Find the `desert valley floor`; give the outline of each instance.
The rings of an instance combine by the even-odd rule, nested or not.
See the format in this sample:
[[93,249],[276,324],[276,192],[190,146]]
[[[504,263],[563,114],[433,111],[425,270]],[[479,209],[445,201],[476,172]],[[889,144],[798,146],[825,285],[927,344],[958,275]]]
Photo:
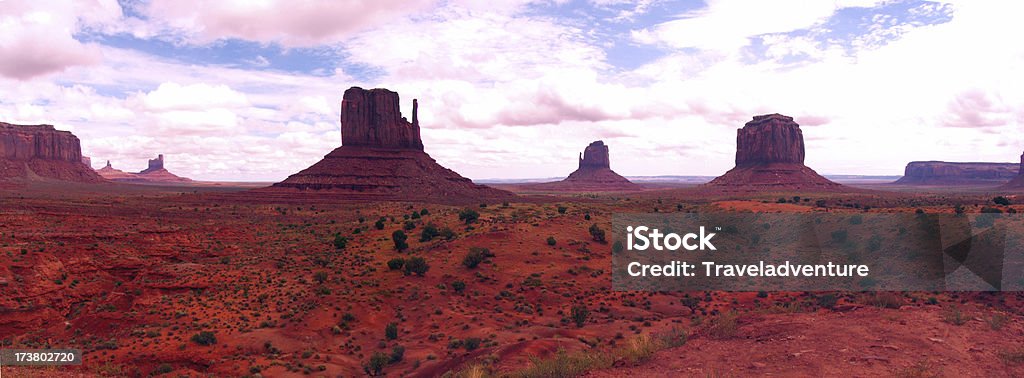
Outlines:
[[[969,213],[991,203],[990,192],[911,194],[897,192],[811,193],[732,194],[685,188],[598,194],[528,194],[508,202],[449,205],[396,202],[348,202],[270,197],[230,187],[153,187],[113,184],[50,187],[37,181],[32,189],[0,192],[0,339],[6,348],[78,347],[86,353],[82,367],[3,367],[8,376],[357,376],[374,373],[390,376],[552,376],[567,372],[594,377],[651,376],[844,375],[853,370],[863,376],[1021,376],[1024,372],[1024,297],[1021,293],[843,292],[705,292],[671,293],[617,292],[610,287],[610,245],[593,240],[591,225],[607,230],[615,212],[739,211],[952,212],[951,203],[964,203]],[[421,256],[428,269],[389,268],[390,260],[410,261]],[[397,252],[391,235],[401,229],[408,235],[408,249]],[[480,264],[471,269],[464,261],[475,250]],[[428,241],[420,241],[425,227],[439,232]]]

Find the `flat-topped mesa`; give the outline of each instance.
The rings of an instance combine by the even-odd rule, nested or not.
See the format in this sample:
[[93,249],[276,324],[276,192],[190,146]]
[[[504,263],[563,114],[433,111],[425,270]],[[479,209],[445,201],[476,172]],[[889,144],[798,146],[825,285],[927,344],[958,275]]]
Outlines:
[[354,146],[375,148],[423,150],[418,119],[418,102],[414,99],[413,106],[412,123],[408,122],[401,114],[400,107],[399,94],[390,90],[379,88],[368,90],[358,87],[352,87],[345,91],[341,105],[341,133],[343,146]]
[[907,164],[904,175],[895,184],[912,185],[959,185],[982,184],[994,184],[1005,183],[1017,176],[1020,170],[1020,165],[1016,163],[961,162],[927,161],[915,161]]
[[804,165],[805,147],[802,132],[793,118],[779,114],[756,115],[737,132],[737,147],[734,168],[711,181],[707,186],[728,187],[738,187],[745,191],[754,191],[779,189],[792,190],[845,190],[843,186],[821,176],[812,169]]
[[747,122],[743,128],[737,130],[737,148],[735,163],[737,167],[742,167],[775,163],[783,163],[804,164],[805,149],[802,132],[793,118],[776,113],[765,115],[754,116],[752,121]]
[[19,125],[0,122],[0,179],[36,179],[41,178],[80,182],[100,182],[104,181],[85,162],[87,158],[82,157],[80,139],[68,131],[57,130],[51,125]]
[[610,169],[609,148],[601,141],[596,141],[591,143],[590,143],[580,155],[578,169]]

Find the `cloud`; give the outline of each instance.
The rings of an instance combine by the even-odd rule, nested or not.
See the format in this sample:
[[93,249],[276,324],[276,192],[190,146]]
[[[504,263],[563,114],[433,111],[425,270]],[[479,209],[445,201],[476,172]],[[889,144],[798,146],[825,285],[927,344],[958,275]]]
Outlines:
[[212,85],[204,83],[191,84],[184,86],[173,82],[161,83],[156,90],[140,95],[137,99],[146,109],[158,111],[177,110],[198,110],[214,108],[231,108],[248,106],[249,102],[245,94],[240,93],[224,85]]
[[299,1],[271,0],[256,2],[192,0],[155,0],[140,9],[150,21],[162,26],[166,33],[177,34],[187,43],[205,44],[224,39],[238,39],[268,43],[279,43],[287,47],[307,47],[342,41],[354,33],[379,26],[426,9],[433,4],[435,0],[346,0],[342,1],[316,0]]
[[74,38],[74,34],[91,27],[103,27],[103,25],[117,22],[121,14],[121,9],[115,0],[108,1],[48,1],[42,2],[20,1],[0,1],[0,57],[0,75],[20,80],[26,80],[62,71],[68,67],[100,63],[102,57],[96,44],[82,43]]
[[733,51],[749,44],[751,37],[767,34],[782,33],[811,28],[822,23],[840,9],[853,6],[868,7],[875,5],[881,1],[819,1],[783,0],[761,1],[710,0],[706,7],[698,10],[684,13],[677,18],[648,28],[643,28],[632,31],[632,36],[635,41],[647,44],[661,44],[675,48],[695,48],[708,50]]

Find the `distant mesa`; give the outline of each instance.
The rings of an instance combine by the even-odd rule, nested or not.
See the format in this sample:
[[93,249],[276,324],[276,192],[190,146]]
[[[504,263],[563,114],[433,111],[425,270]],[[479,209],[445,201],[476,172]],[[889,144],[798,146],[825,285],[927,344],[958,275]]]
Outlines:
[[85,159],[82,155],[79,138],[68,131],[57,130],[51,125],[19,125],[0,122],[0,181],[45,180],[49,179],[74,182],[95,183],[103,182],[103,179],[84,163]]
[[621,191],[638,190],[642,188],[610,169],[609,147],[602,141],[596,141],[589,144],[580,155],[578,168],[562,181],[536,184],[523,186],[524,189],[563,191]]
[[412,123],[401,116],[398,93],[380,88],[368,90],[356,86],[345,91],[341,105],[341,133],[342,145],[328,154],[319,162],[268,188],[256,190],[260,192],[295,192],[340,195],[347,199],[364,200],[424,200],[448,202],[463,202],[473,200],[505,199],[515,197],[512,193],[477,184],[440,165],[423,151],[418,116],[418,100],[413,100]]
[[805,149],[803,136],[798,124],[790,117],[778,114],[758,115],[737,131],[737,148],[734,168],[706,184],[712,187],[733,187],[756,190],[840,190],[845,187],[821,176],[812,169],[804,165]]
[[895,182],[895,184],[908,185],[961,185],[984,184],[996,185],[1003,184],[1018,176],[1020,165],[1016,163],[953,162],[933,161],[916,161],[910,163],[906,166],[904,176]]
[[110,161],[108,159],[106,166],[97,171],[100,175],[108,180],[120,182],[143,184],[172,184],[176,183],[180,184],[193,182],[193,180],[175,175],[164,168],[164,155],[160,154],[156,159],[149,159],[147,169],[137,173],[129,173],[113,168]]

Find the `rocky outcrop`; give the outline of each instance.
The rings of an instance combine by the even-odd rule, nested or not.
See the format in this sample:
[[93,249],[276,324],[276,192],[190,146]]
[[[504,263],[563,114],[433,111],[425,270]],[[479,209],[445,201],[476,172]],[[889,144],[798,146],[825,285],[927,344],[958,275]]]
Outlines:
[[561,181],[528,185],[524,185],[522,189],[533,190],[572,191],[618,191],[639,190],[640,186],[631,182],[624,177],[611,170],[610,165],[609,148],[601,141],[596,141],[589,144],[580,155],[578,169],[570,174],[567,178]]
[[983,184],[1004,184],[1018,175],[1020,167],[1017,163],[952,162],[932,161],[916,161],[910,163],[906,166],[904,176],[895,182],[896,184],[911,185],[960,185]]
[[326,196],[352,200],[402,200],[444,202],[460,202],[498,200],[514,197],[512,193],[477,184],[440,165],[423,151],[417,112],[418,102],[413,100],[413,122],[408,122],[400,114],[398,93],[383,89],[367,90],[353,86],[345,92],[341,106],[342,145],[328,154],[319,162],[268,188],[256,190],[254,194],[286,196],[291,199],[298,195]]
[[52,125],[18,125],[0,122],[0,180],[37,179],[52,179],[79,182],[103,182],[102,178],[83,162],[83,157],[81,153],[80,140],[70,132],[55,129]]
[[839,190],[845,187],[821,176],[812,169],[804,165],[805,149],[803,136],[798,124],[790,117],[778,114],[758,115],[737,131],[737,149],[734,168],[706,184],[711,187],[740,188],[747,190]]
[[157,158],[148,160],[148,168],[138,173],[129,173],[113,168],[109,160],[106,166],[96,172],[108,180],[120,182],[140,184],[184,184],[194,182],[191,179],[175,175],[164,168],[164,155],[160,154]]
[[341,133],[343,146],[423,150],[418,121],[418,102],[414,99],[413,106],[412,123],[408,122],[401,114],[399,107],[399,93],[380,88],[366,90],[358,87],[354,87],[345,91],[341,106]]

